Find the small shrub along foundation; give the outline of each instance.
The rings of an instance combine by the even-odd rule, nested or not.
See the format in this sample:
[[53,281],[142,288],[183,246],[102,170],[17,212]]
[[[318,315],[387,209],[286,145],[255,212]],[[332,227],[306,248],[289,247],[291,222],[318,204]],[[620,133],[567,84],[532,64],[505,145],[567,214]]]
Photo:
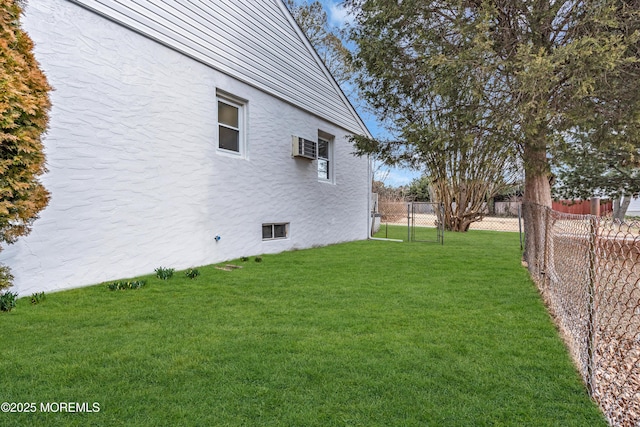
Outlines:
[[138,289],[144,286],[147,283],[143,280],[135,280],[131,281],[118,281],[110,283],[106,286],[110,290],[123,290]]
[[7,312],[11,311],[16,305],[16,299],[18,294],[6,291],[0,294],[0,311]]
[[33,293],[30,298],[31,304],[35,305],[40,303],[44,301],[45,299],[45,294],[44,292],[41,292],[37,293]]
[[190,268],[185,271],[185,276],[190,279],[196,279],[200,274],[199,270],[195,268]]
[[155,269],[156,277],[163,280],[168,280],[173,277],[173,276],[175,269],[171,268],[160,267]]

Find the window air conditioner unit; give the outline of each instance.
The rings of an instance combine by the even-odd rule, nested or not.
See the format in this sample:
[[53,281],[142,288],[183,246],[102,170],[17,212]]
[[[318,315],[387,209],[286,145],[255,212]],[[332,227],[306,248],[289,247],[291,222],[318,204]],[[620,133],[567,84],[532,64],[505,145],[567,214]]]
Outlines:
[[293,156],[315,160],[317,157],[317,142],[299,137],[293,135],[292,140]]

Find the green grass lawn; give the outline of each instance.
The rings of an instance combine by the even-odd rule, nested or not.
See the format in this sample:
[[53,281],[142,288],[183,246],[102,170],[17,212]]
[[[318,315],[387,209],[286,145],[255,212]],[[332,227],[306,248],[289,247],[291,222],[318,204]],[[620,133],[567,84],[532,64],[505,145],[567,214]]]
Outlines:
[[590,400],[526,271],[521,267],[518,234],[494,232],[447,233],[445,245],[365,241],[264,256],[262,263],[234,261],[245,268],[228,272],[209,267],[200,267],[201,276],[191,281],[178,271],[169,282],[146,276],[147,285],[139,290],[109,291],[104,285],[50,294],[42,304],[32,305],[24,297],[12,312],[1,314],[0,402],[56,402],[98,402],[99,413],[0,413],[0,426],[91,425],[180,426],[606,426],[598,410]]

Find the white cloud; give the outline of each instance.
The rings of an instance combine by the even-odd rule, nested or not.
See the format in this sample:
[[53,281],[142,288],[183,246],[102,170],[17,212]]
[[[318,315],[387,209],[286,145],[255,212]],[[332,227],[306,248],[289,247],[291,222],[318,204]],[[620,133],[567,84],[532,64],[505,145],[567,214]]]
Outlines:
[[328,3],[329,16],[331,23],[336,26],[341,27],[346,23],[353,23],[353,17],[349,14],[348,10],[340,5],[333,2]]

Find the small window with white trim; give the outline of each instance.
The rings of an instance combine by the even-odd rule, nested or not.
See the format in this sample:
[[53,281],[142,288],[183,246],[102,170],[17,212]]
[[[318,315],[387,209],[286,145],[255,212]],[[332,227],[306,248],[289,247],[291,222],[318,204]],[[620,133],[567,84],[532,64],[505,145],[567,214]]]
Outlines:
[[240,155],[244,155],[245,135],[245,104],[239,100],[224,96],[218,95],[217,100],[218,132],[218,149],[227,153]]
[[318,133],[318,147],[317,151],[318,179],[320,181],[333,182],[334,171],[333,170],[334,166],[333,157],[333,145],[334,137],[324,132],[320,131]]
[[269,240],[284,239],[288,238],[289,230],[289,223],[274,223],[270,224],[262,224],[262,240]]

